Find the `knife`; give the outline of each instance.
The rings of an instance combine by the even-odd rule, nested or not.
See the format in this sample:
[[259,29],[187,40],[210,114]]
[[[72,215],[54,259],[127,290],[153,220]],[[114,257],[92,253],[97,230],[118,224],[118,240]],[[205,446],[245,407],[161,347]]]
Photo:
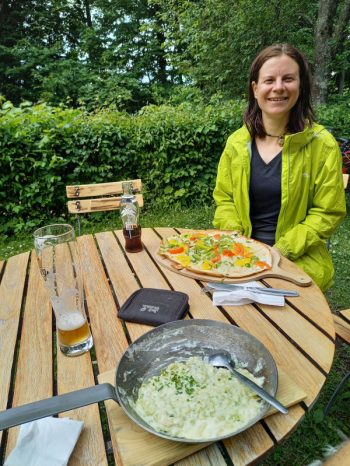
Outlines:
[[236,284],[212,283],[207,283],[207,286],[202,291],[210,291],[214,290],[221,291],[219,290],[226,291],[231,291],[235,289],[250,291],[257,293],[264,294],[268,294],[280,296],[295,297],[299,296],[299,293],[296,291],[286,290],[280,289],[250,286],[245,286],[244,284],[240,285]]

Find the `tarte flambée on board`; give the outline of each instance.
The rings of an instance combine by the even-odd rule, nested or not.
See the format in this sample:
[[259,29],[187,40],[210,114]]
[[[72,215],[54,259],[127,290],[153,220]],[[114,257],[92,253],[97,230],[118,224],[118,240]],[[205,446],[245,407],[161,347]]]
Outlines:
[[180,234],[176,234],[163,239],[158,252],[161,256],[166,258],[171,262],[173,267],[179,270],[184,269],[199,274],[203,274],[216,277],[235,278],[240,278],[259,273],[266,270],[270,270],[272,266],[272,257],[269,247],[262,243],[253,239],[243,236],[235,232],[219,231],[194,231]]

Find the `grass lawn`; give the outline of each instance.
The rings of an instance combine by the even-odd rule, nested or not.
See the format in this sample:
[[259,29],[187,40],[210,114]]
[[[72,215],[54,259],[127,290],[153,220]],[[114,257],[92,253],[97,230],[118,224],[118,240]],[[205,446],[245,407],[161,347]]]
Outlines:
[[[337,446],[343,439],[343,435],[350,437],[350,389],[349,385],[342,391],[328,416],[323,417],[323,411],[335,388],[342,378],[350,369],[350,347],[337,341],[336,354],[332,369],[317,401],[296,430],[287,440],[276,448],[263,462],[262,466],[304,466],[316,459],[322,458],[323,451],[328,445]],[[332,310],[336,311],[350,307],[350,214],[348,214],[344,222],[332,238],[330,248],[336,272],[334,286],[327,292],[326,297]],[[182,209],[166,211],[143,211],[141,221],[143,227],[162,226],[176,226],[184,228],[194,228],[203,229],[212,227],[211,222],[214,211],[214,207],[200,208],[193,207],[187,210]],[[16,238],[10,237],[0,239],[0,260],[32,248],[32,233],[20,233]],[[89,233],[121,228],[118,212],[105,215],[96,214],[93,220],[84,221],[82,228],[83,233]],[[73,223],[76,219],[60,218],[58,222],[67,221]],[[350,212],[350,194],[347,194],[347,207]]]

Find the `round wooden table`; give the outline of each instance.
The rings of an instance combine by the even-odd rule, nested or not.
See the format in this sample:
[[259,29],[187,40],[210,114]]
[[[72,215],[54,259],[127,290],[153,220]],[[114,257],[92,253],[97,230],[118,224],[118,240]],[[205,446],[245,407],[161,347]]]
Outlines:
[[[209,294],[201,292],[203,282],[180,275],[160,265],[156,259],[156,252],[161,238],[176,232],[169,227],[142,230],[144,250],[136,254],[125,253],[122,230],[78,237],[84,271],[87,309],[94,340],[94,350],[76,358],[67,358],[56,350],[55,325],[49,301],[44,290],[34,254],[23,253],[0,263],[0,355],[1,359],[0,396],[0,410],[74,390],[90,386],[102,381],[112,381],[115,367],[129,343],[148,331],[150,327],[121,321],[117,316],[118,309],[132,293],[141,287],[179,290],[188,294],[190,305],[189,318],[210,319],[237,325],[259,339],[272,353],[278,368],[281,393],[276,394],[291,405],[288,415],[272,414],[237,436],[212,445],[192,445],[166,441],[141,430],[125,416],[121,416],[119,406],[111,401],[95,404],[59,415],[84,420],[84,428],[69,462],[69,466],[78,465],[90,466],[113,464],[128,466],[139,464],[143,466],[175,464],[179,466],[208,465],[225,466],[231,461],[235,466],[246,465],[261,459],[295,428],[317,398],[332,365],[335,335],[332,316],[325,297],[316,285],[302,287],[280,279],[266,279],[262,282],[270,286],[299,291],[300,297],[287,299],[284,307],[251,304],[239,306],[215,307]],[[0,433],[3,457],[8,455],[15,445],[19,427]],[[282,258],[280,266],[288,272],[300,274],[300,270],[291,262]]]

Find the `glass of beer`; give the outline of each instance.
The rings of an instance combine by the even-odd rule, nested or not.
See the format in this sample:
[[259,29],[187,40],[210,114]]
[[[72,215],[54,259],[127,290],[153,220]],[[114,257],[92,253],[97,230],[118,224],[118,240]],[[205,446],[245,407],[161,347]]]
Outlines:
[[76,356],[86,352],[92,347],[93,341],[85,312],[82,273],[77,244],[73,227],[67,224],[54,224],[39,228],[34,233],[34,244],[41,274],[46,288],[50,296],[51,303],[55,314],[59,345],[62,353],[68,356]]

